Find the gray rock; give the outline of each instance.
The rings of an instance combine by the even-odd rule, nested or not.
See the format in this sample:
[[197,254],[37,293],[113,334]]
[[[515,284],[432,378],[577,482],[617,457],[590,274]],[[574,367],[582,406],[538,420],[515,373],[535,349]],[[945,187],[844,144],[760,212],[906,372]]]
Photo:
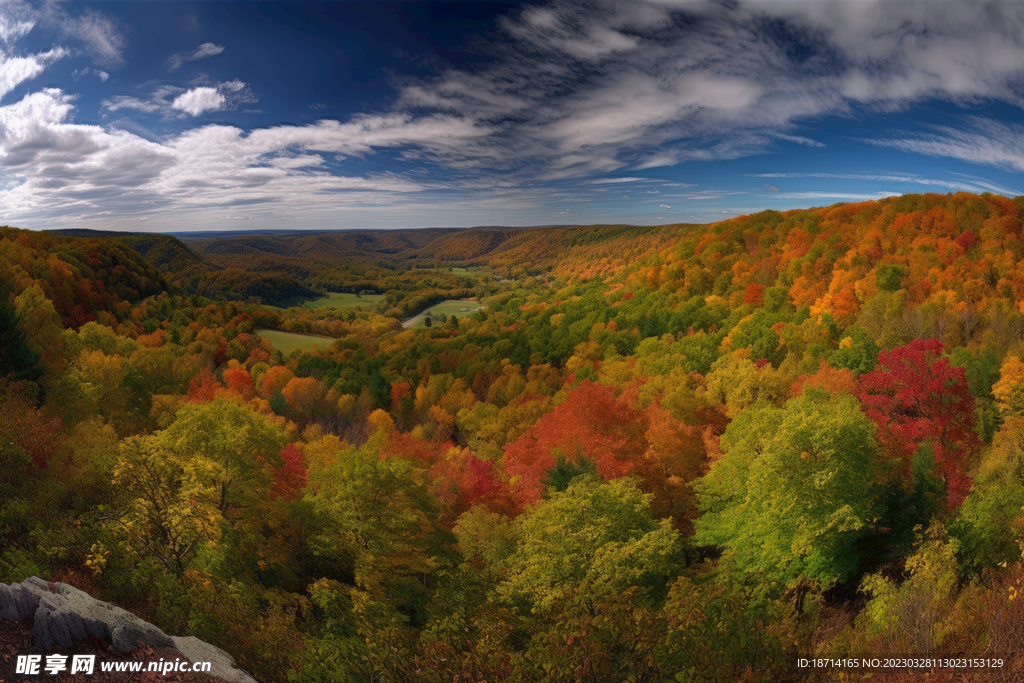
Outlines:
[[175,647],[192,661],[211,661],[211,675],[233,683],[256,683],[254,679],[237,667],[235,660],[226,652],[194,637],[171,637],[155,626],[120,608],[98,600],[84,592],[66,584],[48,582],[32,576],[20,584],[7,585],[0,583],[0,618],[19,622],[34,617],[33,644],[43,650],[57,650],[70,647],[78,640],[90,636],[102,639],[123,652],[132,652],[140,641],[152,647]]
[[238,667],[237,663],[231,655],[225,651],[192,636],[185,637],[172,637],[176,648],[182,652],[191,662],[211,662],[211,675],[233,683],[254,683],[254,679]]
[[23,621],[33,616],[37,608],[40,597],[38,593],[33,592],[19,584],[9,585],[0,583],[0,618],[12,621]]

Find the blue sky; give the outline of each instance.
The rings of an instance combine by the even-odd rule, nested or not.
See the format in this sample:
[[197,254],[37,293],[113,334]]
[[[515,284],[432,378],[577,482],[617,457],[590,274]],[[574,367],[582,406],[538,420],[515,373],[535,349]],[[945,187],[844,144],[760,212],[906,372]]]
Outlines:
[[612,0],[520,2],[46,2],[0,1],[0,222],[32,229],[78,227],[138,231],[387,228],[441,226],[707,222],[752,211],[818,206],[905,193],[964,191],[1024,195],[1024,2]]

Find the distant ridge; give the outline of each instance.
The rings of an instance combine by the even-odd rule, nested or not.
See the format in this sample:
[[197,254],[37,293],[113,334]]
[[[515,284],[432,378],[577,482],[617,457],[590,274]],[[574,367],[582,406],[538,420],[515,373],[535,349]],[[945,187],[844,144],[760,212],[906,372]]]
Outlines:
[[[428,232],[448,233],[452,232],[477,230],[482,231],[524,231],[540,229],[556,229],[616,227],[621,224],[560,224],[556,225],[512,226],[491,225],[466,227],[453,227],[435,226],[419,228],[388,228],[384,229],[354,228],[324,229],[259,229],[208,231],[177,231],[154,233],[129,233],[133,234],[161,234],[189,240],[200,239],[217,239],[256,236],[265,236],[281,237],[318,234],[371,234],[413,232],[421,233]],[[106,231],[83,231],[96,234],[130,234],[128,233],[110,233]],[[662,226],[642,226],[655,228]]]
[[84,228],[74,228],[72,229],[56,229],[43,231],[48,233],[76,237],[118,237],[132,235],[155,235],[163,233],[146,233],[117,231],[86,229]]

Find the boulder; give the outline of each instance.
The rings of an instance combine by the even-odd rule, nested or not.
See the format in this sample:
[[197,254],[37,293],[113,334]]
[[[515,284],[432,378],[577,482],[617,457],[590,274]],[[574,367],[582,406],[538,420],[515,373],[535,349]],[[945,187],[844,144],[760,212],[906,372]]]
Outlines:
[[211,675],[232,683],[253,683],[253,679],[238,667],[236,662],[230,654],[223,650],[192,636],[172,637],[175,647],[180,651],[192,662],[203,661],[211,662]]
[[237,663],[227,652],[193,637],[171,637],[158,628],[125,610],[101,601],[70,585],[45,581],[36,577],[32,577],[19,584],[6,585],[0,582],[0,618],[15,621],[34,620],[33,633],[33,646],[44,651],[68,649],[77,641],[91,636],[109,643],[122,652],[132,652],[141,642],[153,648],[166,647],[178,648],[191,662],[211,661],[211,675],[233,683],[256,683],[252,677],[237,667]]

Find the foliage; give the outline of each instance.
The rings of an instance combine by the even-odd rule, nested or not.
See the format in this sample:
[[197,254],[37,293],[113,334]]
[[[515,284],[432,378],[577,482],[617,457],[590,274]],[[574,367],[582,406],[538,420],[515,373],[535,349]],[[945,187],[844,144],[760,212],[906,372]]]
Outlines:
[[[895,197],[798,211],[768,211],[705,225],[359,231],[195,238],[85,231],[35,232],[0,227],[0,455],[0,580],[32,574],[79,577],[82,587],[142,612],[169,632],[194,634],[229,650],[263,681],[799,680],[798,656],[1019,650],[1022,644],[1020,544],[1024,538],[1020,414],[1024,405],[1023,201],[959,193]],[[404,327],[402,321],[439,303],[474,298],[476,311],[445,310],[429,327]],[[302,348],[274,345],[278,334],[298,335]]]
[[872,596],[862,615],[864,627],[868,632],[885,640],[889,651],[905,652],[910,655],[931,655],[942,642],[944,631],[943,617],[951,609],[957,581],[956,543],[947,538],[945,528],[935,524],[919,536],[917,551],[905,561],[906,579],[900,583],[878,574],[867,576],[862,583],[862,590]]
[[534,613],[543,613],[551,609],[572,590],[583,589],[584,600],[599,602],[621,594],[630,586],[658,590],[670,576],[679,551],[677,533],[665,522],[658,523],[649,515],[650,496],[641,493],[627,478],[603,484],[595,478],[583,476],[573,481],[565,491],[557,493],[521,518],[516,529],[516,549],[506,562],[508,576],[499,589],[502,596],[511,600],[526,600]]
[[783,408],[761,404],[748,409],[733,420],[722,439],[725,455],[696,486],[704,513],[697,523],[697,541],[724,546],[731,552],[741,573],[762,575],[763,581],[786,585],[804,575],[827,586],[850,575],[857,565],[856,540],[871,532],[872,519],[876,516],[878,492],[875,482],[882,469],[873,435],[874,429],[851,396],[828,397],[812,392],[788,401]]
[[25,380],[36,381],[42,376],[43,370],[39,356],[27,343],[25,333],[19,325],[19,318],[7,295],[6,288],[0,287],[0,376],[14,382]]
[[967,469],[972,458],[981,446],[975,427],[974,399],[969,393],[963,368],[951,366],[948,358],[941,358],[942,344],[935,340],[916,340],[905,346],[879,355],[879,369],[860,377],[861,397],[867,416],[879,426],[878,437],[889,456],[903,462],[907,473],[913,456],[923,444],[928,443],[933,455],[937,472],[944,478],[948,509],[955,509],[965,497],[970,484]]

